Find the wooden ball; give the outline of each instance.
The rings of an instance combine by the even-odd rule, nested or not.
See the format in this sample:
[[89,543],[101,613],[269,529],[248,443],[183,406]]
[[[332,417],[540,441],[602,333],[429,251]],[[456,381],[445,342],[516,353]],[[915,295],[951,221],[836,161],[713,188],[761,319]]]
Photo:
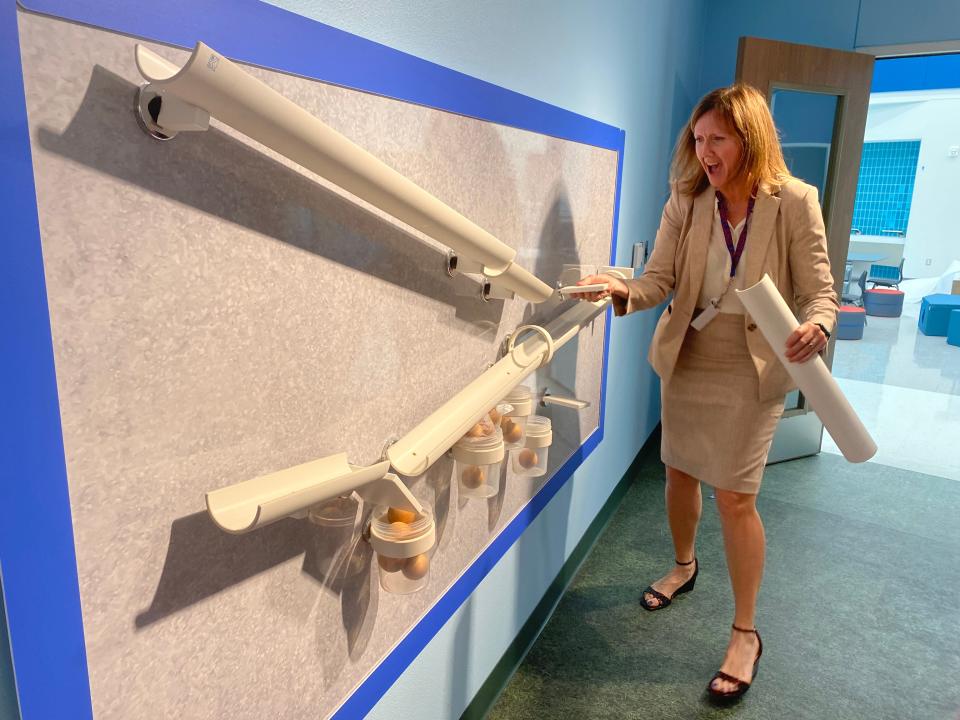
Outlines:
[[404,569],[406,562],[406,560],[402,558],[394,558],[378,554],[378,565],[386,572],[391,573],[398,572]]
[[510,422],[508,428],[505,424],[503,431],[504,440],[509,443],[516,443],[520,441],[523,436],[523,428],[518,423]]
[[402,537],[409,534],[410,530],[409,525],[405,522],[395,521],[390,524],[390,528],[391,532],[395,534],[396,537]]
[[421,554],[405,560],[402,571],[405,577],[412,580],[418,580],[424,577],[427,573],[429,569],[429,557],[425,554]]
[[476,423],[471,429],[467,431],[466,436],[469,437],[482,437],[486,434],[484,426],[480,423]]
[[461,481],[464,487],[471,489],[475,489],[481,487],[484,483],[485,479],[485,475],[482,469],[477,466],[468,466],[463,471],[461,475]]
[[403,523],[408,524],[414,522],[418,515],[413,511],[391,507],[388,509],[387,518],[388,522],[393,523]]
[[537,453],[533,450],[529,448],[523,448],[518,455],[518,462],[521,467],[529,469],[539,464],[539,460]]

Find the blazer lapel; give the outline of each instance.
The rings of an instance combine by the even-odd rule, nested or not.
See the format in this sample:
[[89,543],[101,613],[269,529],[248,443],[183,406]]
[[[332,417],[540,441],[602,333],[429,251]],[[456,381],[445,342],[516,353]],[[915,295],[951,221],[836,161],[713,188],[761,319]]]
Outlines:
[[689,289],[685,294],[688,301],[688,311],[692,313],[700,294],[703,283],[710,239],[712,235],[716,206],[716,195],[713,187],[709,187],[695,198],[693,207],[691,225],[688,236],[691,240],[687,264],[689,273]]
[[773,236],[780,203],[780,198],[760,189],[757,195],[753,213],[749,223],[748,231],[744,273],[745,287],[751,287],[762,279],[766,256],[769,244]]

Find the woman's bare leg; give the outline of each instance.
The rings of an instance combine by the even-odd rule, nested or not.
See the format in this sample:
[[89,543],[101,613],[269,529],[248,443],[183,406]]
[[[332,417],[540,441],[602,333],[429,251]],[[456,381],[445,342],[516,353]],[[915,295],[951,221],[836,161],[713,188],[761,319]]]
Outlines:
[[[765,554],[765,535],[761,519],[756,508],[756,495],[717,489],[715,493],[722,528],[726,558],[734,596],[735,606],[734,624],[742,628],[754,628],[756,601],[762,578]],[[750,682],[753,664],[758,648],[758,641],[755,635],[731,630],[731,635],[726,654],[720,669],[732,676]],[[720,692],[732,690],[735,684],[723,680],[716,680],[712,686]]]
[[[699,480],[667,465],[666,474],[665,502],[669,526],[672,534],[676,561],[687,563],[695,558],[695,540],[702,507],[702,499]],[[695,565],[691,563],[687,565],[675,565],[669,573],[652,584],[653,588],[668,597],[691,577],[695,570]],[[654,596],[648,594],[643,597],[650,607],[659,606],[659,600]]]

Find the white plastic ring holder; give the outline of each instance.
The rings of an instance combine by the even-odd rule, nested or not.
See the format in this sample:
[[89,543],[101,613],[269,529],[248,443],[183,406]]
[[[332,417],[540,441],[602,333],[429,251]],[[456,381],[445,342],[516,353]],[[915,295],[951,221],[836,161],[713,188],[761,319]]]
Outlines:
[[553,338],[543,327],[536,325],[522,325],[515,330],[510,336],[507,347],[507,352],[515,357],[522,364],[528,364],[521,361],[526,358],[517,358],[516,339],[524,332],[529,331],[534,333],[540,335],[547,345],[547,352],[538,367],[542,367],[548,364],[553,358],[555,351],[555,344]]

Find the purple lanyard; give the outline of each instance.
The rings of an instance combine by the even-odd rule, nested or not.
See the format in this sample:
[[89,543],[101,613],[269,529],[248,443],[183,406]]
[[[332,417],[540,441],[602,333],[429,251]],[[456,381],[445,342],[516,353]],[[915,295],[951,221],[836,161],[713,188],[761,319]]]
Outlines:
[[718,205],[722,228],[727,248],[731,258],[731,263],[730,278],[734,277],[746,243],[748,230],[749,221],[754,207],[755,199],[755,195],[751,193],[748,203],[747,211],[744,222],[744,226],[738,240],[736,248],[733,243],[732,232],[729,226],[726,205],[723,196],[718,192],[716,195],[718,201]]

